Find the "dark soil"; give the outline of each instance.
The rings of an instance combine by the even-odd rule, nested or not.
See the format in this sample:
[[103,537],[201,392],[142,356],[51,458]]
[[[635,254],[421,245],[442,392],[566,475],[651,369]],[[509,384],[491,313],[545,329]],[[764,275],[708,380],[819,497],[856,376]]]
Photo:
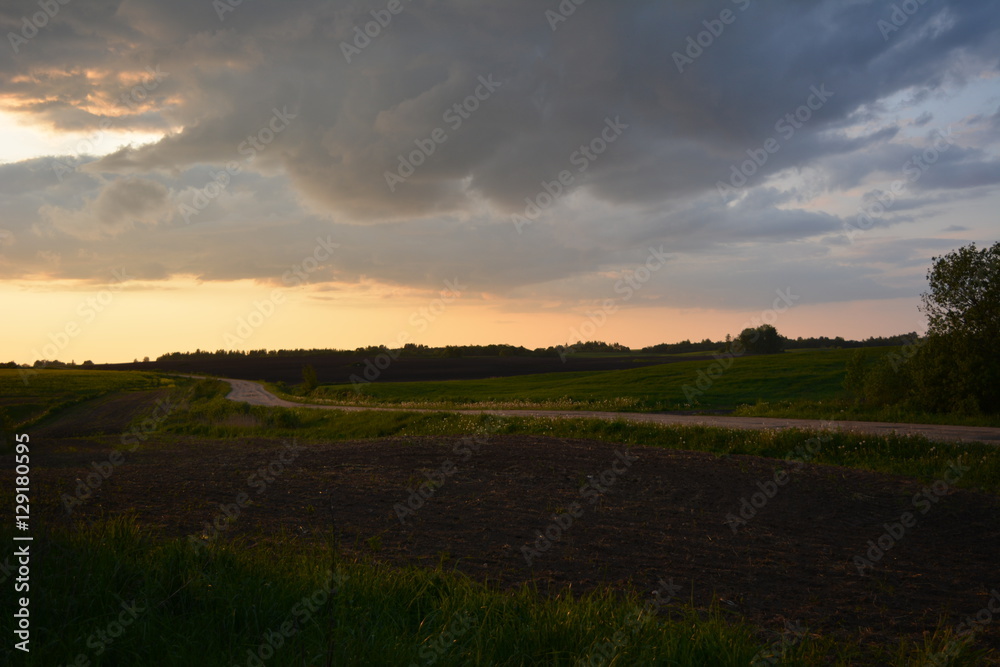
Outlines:
[[153,412],[158,401],[167,400],[170,389],[114,394],[85,402],[62,411],[54,418],[44,420],[40,426],[31,430],[31,435],[46,439],[85,436],[103,434],[120,434],[127,431],[130,424],[139,417]]
[[[599,442],[523,436],[491,436],[476,442],[450,438],[407,437],[364,442],[306,443],[296,452],[277,439],[217,440],[152,436],[139,451],[124,451],[125,462],[67,517],[60,500],[107,459],[118,436],[64,437],[64,430],[33,436],[33,472],[41,523],[58,524],[134,511],[141,522],[163,536],[212,536],[211,522],[244,493],[253,500],[216,539],[324,541],[336,533],[345,549],[394,563],[444,566],[505,587],[533,581],[542,593],[633,587],[647,595],[661,580],[677,586],[671,605],[713,606],[778,633],[787,621],[796,621],[819,633],[867,645],[890,645],[904,636],[915,641],[934,631],[941,617],[951,626],[985,608],[992,591],[1000,588],[1000,497],[950,489],[922,514],[912,499],[925,485],[910,479],[825,466],[793,467],[771,459],[638,447],[628,449]],[[916,516],[916,524],[861,575],[855,560],[908,510]],[[770,482],[781,465],[791,477],[735,532],[725,518]],[[547,549],[537,538],[555,523],[553,516],[571,510],[578,514]],[[977,634],[978,645],[1000,649],[1000,618]],[[403,511],[413,490],[430,496],[411,513]],[[605,490],[580,491],[592,479]],[[536,549],[529,567],[522,547]],[[431,495],[428,476],[439,479]]]

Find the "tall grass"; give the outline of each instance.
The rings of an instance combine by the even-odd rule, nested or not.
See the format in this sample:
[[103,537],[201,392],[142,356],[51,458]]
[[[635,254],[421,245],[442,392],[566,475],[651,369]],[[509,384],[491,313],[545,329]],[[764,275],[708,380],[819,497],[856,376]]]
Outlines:
[[[46,666],[67,664],[120,665],[463,665],[578,664],[596,654],[612,660],[599,664],[747,665],[762,647],[749,626],[722,620],[718,613],[701,614],[688,610],[672,621],[654,615],[637,596],[600,593],[579,597],[566,594],[543,599],[528,587],[504,592],[448,571],[393,567],[368,561],[342,561],[335,549],[272,543],[251,549],[238,542],[203,548],[181,541],[155,542],[127,516],[36,538],[35,547],[31,653],[18,656],[18,664]],[[811,650],[808,641],[788,655],[805,655]],[[9,601],[9,585],[4,588],[4,609]]]
[[[15,652],[8,640],[0,651],[6,664],[46,667],[54,665],[152,665],[188,667],[192,665],[302,666],[309,665],[658,665],[689,666],[918,664],[953,645],[959,647],[951,666],[982,664],[984,653],[962,645],[945,625],[918,644],[904,642],[892,647],[860,647],[807,632],[791,637],[757,630],[741,621],[725,618],[719,610],[699,611],[677,602],[660,609],[640,593],[600,591],[576,597],[569,590],[544,598],[529,586],[504,591],[453,572],[343,559],[335,545],[302,547],[293,541],[221,542],[203,548],[182,540],[156,541],[127,516],[39,534],[33,544],[31,653]],[[0,603],[13,609],[12,586],[3,586]],[[9,541],[12,532],[5,526],[0,537]]]

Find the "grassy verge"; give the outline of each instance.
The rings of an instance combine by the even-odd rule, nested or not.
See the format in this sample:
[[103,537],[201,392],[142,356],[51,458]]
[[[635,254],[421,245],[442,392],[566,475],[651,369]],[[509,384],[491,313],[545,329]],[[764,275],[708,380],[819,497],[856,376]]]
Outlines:
[[[218,544],[206,549],[182,541],[156,542],[126,517],[38,536],[33,544],[33,582],[31,612],[33,632],[29,654],[18,653],[16,664],[46,666],[68,664],[107,665],[463,665],[583,664],[658,665],[841,664],[858,664],[858,648],[805,633],[783,641],[775,632],[767,636],[716,611],[700,613],[682,605],[668,605],[658,616],[653,605],[633,594],[596,593],[581,597],[566,594],[544,598],[529,588],[503,592],[448,571],[392,567],[372,562],[342,560],[334,546],[305,549],[292,543],[258,545]],[[904,645],[870,659],[885,665],[915,664],[945,647],[953,637],[944,629],[920,645]],[[977,657],[966,649],[951,665],[974,665]],[[1,594],[5,610],[14,607],[10,585]],[[8,640],[1,652],[14,653]]]
[[[279,384],[266,382],[262,385],[270,392],[283,399],[308,405],[327,405],[352,407],[433,410],[582,410],[625,412],[653,411],[655,403],[651,398],[623,397],[604,399],[580,399],[567,395],[549,399],[488,398],[481,400],[468,399],[450,400],[440,400],[429,398],[406,400],[400,397],[388,399],[368,393],[364,390],[345,389],[336,385],[326,385],[307,395],[291,391]],[[415,382],[406,384],[414,386],[424,384]]]
[[[267,408],[229,401],[223,398],[228,385],[206,380],[199,390],[203,398],[192,402],[188,410],[174,412],[163,426],[167,432],[210,437],[298,437],[303,439],[337,441],[398,436],[462,436],[475,433],[542,435],[710,452],[722,455],[746,454],[775,458],[793,457],[817,433],[796,429],[754,431],[694,426],[669,426],[594,419],[558,419],[423,412],[356,412],[324,411],[301,408]],[[961,487],[1000,494],[1000,450],[994,445],[975,443],[935,443],[921,436],[875,436],[842,432],[823,433],[824,441],[809,461],[813,463],[844,466],[878,472],[910,476],[930,482],[939,478],[955,459],[972,468],[956,484]]]
[[0,369],[0,428],[6,422],[8,429],[24,428],[34,424],[62,409],[115,392],[149,389],[172,385],[174,380],[153,374],[128,371],[95,371],[56,369]]
[[978,415],[979,416],[917,412],[896,406],[876,407],[867,407],[858,405],[853,401],[842,398],[835,398],[824,401],[799,400],[763,401],[756,404],[739,406],[732,414],[736,416],[814,419],[831,419],[849,421],[871,421],[905,423],[1000,427],[1000,416]]

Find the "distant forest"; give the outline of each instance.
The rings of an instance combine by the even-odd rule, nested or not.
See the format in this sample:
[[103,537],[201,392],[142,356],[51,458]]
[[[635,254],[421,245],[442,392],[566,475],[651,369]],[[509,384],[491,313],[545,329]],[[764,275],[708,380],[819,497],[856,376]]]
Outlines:
[[[601,341],[578,342],[573,345],[531,349],[504,344],[432,347],[410,343],[393,351],[392,358],[526,357],[547,358],[571,356],[575,354],[660,354],[709,353],[725,351],[728,342],[705,339],[699,342],[685,340],[675,343],[666,343],[634,349],[619,343],[609,343]],[[155,362],[274,357],[304,357],[308,356],[353,358],[376,355],[389,351],[388,347],[382,345],[356,348],[352,350],[328,348],[323,349],[239,350],[196,350],[192,352],[171,352],[158,357]],[[920,338],[916,332],[885,337],[870,337],[861,341],[849,340],[839,337],[781,338],[784,350],[830,348],[853,348],[906,345]],[[35,360],[34,367],[48,368],[94,366],[93,362],[85,361],[81,364],[51,360]],[[0,363],[0,368],[19,368],[19,363]],[[142,362],[150,363],[149,357]]]
[[[685,340],[675,343],[664,343],[639,349],[633,349],[619,343],[609,343],[600,341],[578,342],[573,345],[532,349],[504,344],[433,347],[409,343],[399,350],[392,356],[433,358],[438,357],[557,357],[562,355],[579,353],[630,354],[679,354],[693,352],[716,352],[725,349],[727,342],[705,339],[700,342]],[[353,357],[375,355],[385,352],[389,349],[385,346],[370,346],[349,350],[331,349],[253,350],[244,351],[232,350],[173,352],[158,357],[155,361],[168,361],[214,359],[238,357],[311,356],[334,356]],[[852,348],[890,346],[900,346],[912,342],[918,338],[916,331],[910,333],[884,337],[870,337],[862,341],[846,340],[841,337],[830,338],[825,336],[793,339],[782,337],[785,349]]]

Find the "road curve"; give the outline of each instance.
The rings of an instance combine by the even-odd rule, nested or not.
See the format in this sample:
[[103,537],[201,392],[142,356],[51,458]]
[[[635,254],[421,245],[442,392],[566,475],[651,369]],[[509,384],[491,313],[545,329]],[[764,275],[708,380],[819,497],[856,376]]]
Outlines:
[[840,430],[881,435],[893,433],[922,435],[936,441],[969,441],[1000,445],[1000,428],[942,425],[852,421],[829,421],[821,420],[644,413],[626,413],[587,411],[543,410],[459,410],[376,408],[345,406],[335,406],[295,403],[282,399],[267,391],[258,383],[245,380],[218,378],[230,384],[232,388],[227,398],[235,401],[269,407],[292,407],[347,411],[397,411],[420,412],[448,412],[505,416],[525,416],[555,418],[594,418],[610,420],[619,419],[635,422],[665,424],[692,425],[755,430],[793,428],[824,430]]

